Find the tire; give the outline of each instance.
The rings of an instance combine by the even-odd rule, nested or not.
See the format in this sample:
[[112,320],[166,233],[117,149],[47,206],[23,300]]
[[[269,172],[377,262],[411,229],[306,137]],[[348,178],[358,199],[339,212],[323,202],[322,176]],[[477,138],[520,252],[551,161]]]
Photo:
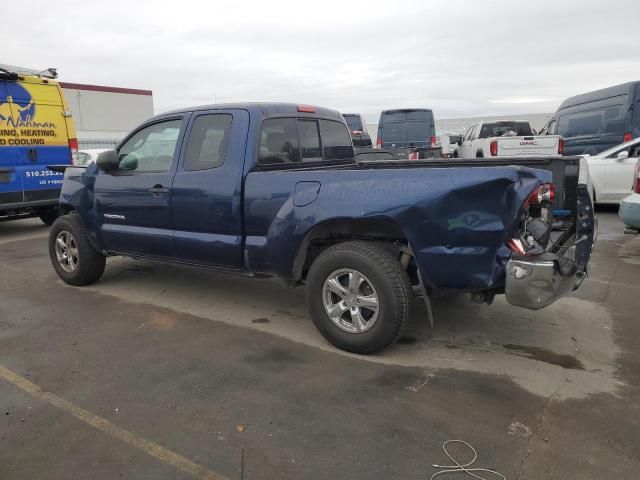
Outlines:
[[40,220],[46,225],[51,226],[58,217],[59,216],[59,212],[57,208],[53,208],[55,209],[50,209],[41,211],[39,215]]
[[[340,349],[359,354],[371,354],[379,351],[393,343],[402,335],[412,316],[413,303],[412,288],[407,272],[387,249],[372,243],[360,241],[350,241],[333,246],[322,252],[312,264],[307,277],[306,296],[311,317],[318,331],[332,344]],[[363,277],[359,287],[354,290],[350,284],[352,278],[358,280],[358,274]],[[377,308],[366,307],[374,297],[377,297]],[[338,313],[332,319],[328,312],[333,305]],[[330,287],[327,282],[331,279],[337,280],[341,285],[336,290],[335,281]],[[352,312],[355,308],[358,312],[355,316],[361,320],[354,320]]]
[[52,264],[57,274],[65,283],[76,286],[88,285],[97,281],[104,272],[106,260],[104,255],[94,249],[90,243],[78,214],[70,214],[59,217],[53,224],[49,234],[49,253]]
[[477,152],[476,154],[476,158],[484,158],[484,156],[482,152]]

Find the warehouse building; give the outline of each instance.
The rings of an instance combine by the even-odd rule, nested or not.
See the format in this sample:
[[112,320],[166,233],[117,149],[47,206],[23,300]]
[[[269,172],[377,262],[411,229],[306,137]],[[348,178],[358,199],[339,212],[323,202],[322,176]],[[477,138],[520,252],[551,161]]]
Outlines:
[[112,148],[121,140],[136,126],[154,114],[152,91],[136,89],[60,82],[74,120],[80,148]]

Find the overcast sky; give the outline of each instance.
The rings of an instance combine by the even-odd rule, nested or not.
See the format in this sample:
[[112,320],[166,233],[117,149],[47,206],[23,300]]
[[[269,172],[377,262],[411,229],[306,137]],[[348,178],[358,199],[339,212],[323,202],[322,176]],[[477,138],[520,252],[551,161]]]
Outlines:
[[433,108],[437,118],[518,113],[553,112],[564,97],[640,78],[640,3],[636,0],[530,1],[354,1],[170,1],[21,1],[3,1],[1,30],[4,38],[0,62],[32,68],[58,67],[61,81],[138,88],[153,90],[155,112],[192,105],[238,101],[286,101],[316,104],[365,115],[367,122],[376,122],[381,109],[412,106]]

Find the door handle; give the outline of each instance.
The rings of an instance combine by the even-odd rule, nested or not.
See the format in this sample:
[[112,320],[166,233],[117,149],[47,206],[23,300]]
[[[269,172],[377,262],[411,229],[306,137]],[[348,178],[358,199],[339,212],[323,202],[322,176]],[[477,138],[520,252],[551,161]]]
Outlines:
[[159,184],[156,185],[154,185],[154,187],[148,189],[149,192],[153,194],[168,193],[170,189]]

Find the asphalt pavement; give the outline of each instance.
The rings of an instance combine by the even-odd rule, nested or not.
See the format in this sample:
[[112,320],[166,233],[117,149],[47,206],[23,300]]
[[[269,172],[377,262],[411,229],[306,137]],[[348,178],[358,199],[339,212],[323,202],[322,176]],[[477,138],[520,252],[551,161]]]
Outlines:
[[[577,292],[536,313],[512,307],[499,297],[492,306],[471,304],[465,295],[434,300],[435,328],[430,329],[420,303],[409,331],[397,344],[376,356],[362,357],[335,350],[316,332],[306,312],[303,289],[289,288],[279,281],[228,276],[206,270],[129,259],[109,258],[104,278],[92,287],[76,288],[61,283],[50,266],[46,242],[48,229],[34,219],[0,224],[0,479],[176,479],[181,478],[282,479],[427,479],[437,471],[431,464],[450,464],[441,447],[446,440],[461,439],[476,447],[478,458],[473,466],[495,469],[510,479],[631,479],[640,478],[640,324],[640,237],[626,236],[614,210],[598,210],[600,232],[588,278]],[[454,444],[450,450],[462,461],[469,461],[469,452]]]

